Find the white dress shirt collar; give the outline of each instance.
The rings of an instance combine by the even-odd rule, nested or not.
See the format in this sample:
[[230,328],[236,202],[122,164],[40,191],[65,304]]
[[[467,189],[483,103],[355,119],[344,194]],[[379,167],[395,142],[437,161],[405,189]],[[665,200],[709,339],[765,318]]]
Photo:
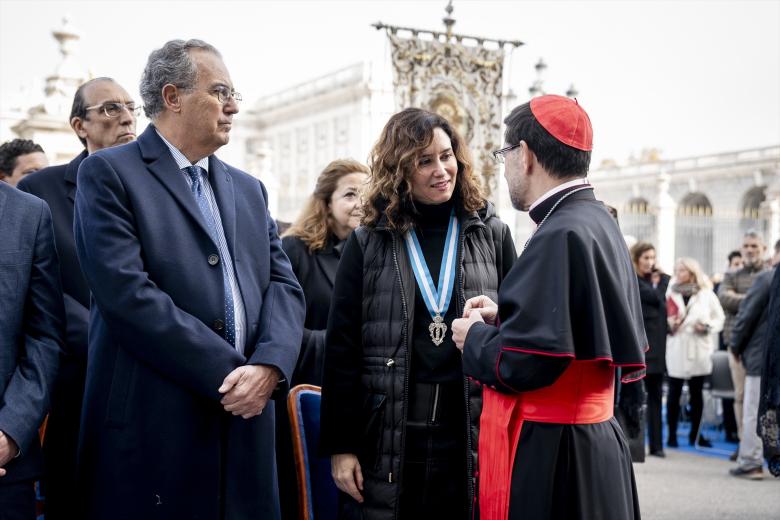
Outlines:
[[188,160],[184,154],[168,141],[155,126],[155,130],[160,137],[169,149],[179,168],[183,169],[193,165],[203,168],[207,174],[209,170],[209,162],[208,157],[205,157],[193,164]]

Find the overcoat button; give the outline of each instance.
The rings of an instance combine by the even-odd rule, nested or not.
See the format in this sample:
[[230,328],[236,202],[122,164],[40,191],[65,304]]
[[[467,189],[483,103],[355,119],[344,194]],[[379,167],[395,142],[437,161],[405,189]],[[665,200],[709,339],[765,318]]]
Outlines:
[[220,331],[224,329],[224,324],[223,320],[218,319],[213,321],[213,329],[216,331]]
[[216,254],[212,254],[210,255],[209,255],[207,260],[209,265],[212,266],[216,266],[219,262],[219,256]]

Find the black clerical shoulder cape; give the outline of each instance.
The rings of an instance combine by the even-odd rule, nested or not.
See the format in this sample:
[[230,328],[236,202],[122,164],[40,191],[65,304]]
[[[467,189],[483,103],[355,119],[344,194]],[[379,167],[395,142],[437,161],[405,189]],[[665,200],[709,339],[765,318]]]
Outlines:
[[499,292],[499,326],[476,324],[470,330],[464,346],[464,371],[484,384],[486,398],[479,449],[481,520],[530,519],[639,519],[639,508],[629,450],[620,427],[612,415],[614,371],[620,365],[627,380],[643,376],[646,341],[636,278],[621,231],[602,203],[596,200],[591,188],[560,192],[544,202],[542,211],[532,215],[538,223],[559,199],[564,199],[540,227],[504,281]]

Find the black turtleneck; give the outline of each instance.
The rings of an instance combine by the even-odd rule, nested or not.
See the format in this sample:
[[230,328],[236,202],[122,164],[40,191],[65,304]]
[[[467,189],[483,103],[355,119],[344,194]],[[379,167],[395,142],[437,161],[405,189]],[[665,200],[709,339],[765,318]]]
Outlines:
[[590,184],[583,184],[569,187],[553,195],[528,212],[530,217],[538,226],[548,213],[559,200],[569,193],[576,190],[581,189],[584,187],[590,187]]
[[[413,316],[411,370],[412,382],[441,383],[461,380],[462,376],[461,356],[452,340],[452,321],[457,317],[457,291],[453,290],[452,299],[444,318],[448,328],[443,342],[437,346],[433,344],[428,327],[432,320],[415,279],[409,282],[415,284],[415,311]],[[438,285],[440,270],[453,203],[452,199],[440,205],[427,205],[416,202],[415,230],[433,282]]]
[[[413,382],[439,383],[462,380],[461,356],[452,340],[451,322],[456,318],[457,294],[453,290],[453,299],[444,318],[448,328],[443,343],[437,346],[432,343],[428,327],[432,320],[413,276],[407,283],[415,284],[414,314],[412,318],[411,378]],[[342,282],[334,287],[333,300],[352,302],[350,305],[331,308],[329,330],[338,331],[338,336],[331,340],[356,347],[361,345],[363,254],[354,234],[346,242],[339,265],[339,272],[343,278]],[[453,201],[440,205],[427,205],[416,203],[415,228],[433,282],[437,285],[449,219],[453,205]],[[404,242],[399,240],[400,247],[405,247]]]

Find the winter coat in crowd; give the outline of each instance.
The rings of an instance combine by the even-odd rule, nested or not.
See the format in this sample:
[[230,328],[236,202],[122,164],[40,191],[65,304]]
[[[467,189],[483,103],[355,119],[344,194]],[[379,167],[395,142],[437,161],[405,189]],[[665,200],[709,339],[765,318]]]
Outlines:
[[[692,295],[686,305],[682,294],[670,289],[667,299],[667,306],[673,306],[684,319],[678,330],[668,337],[666,355],[667,372],[670,377],[685,379],[696,376],[707,375],[712,372],[712,363],[711,356],[716,347],[716,334],[722,330],[725,319],[724,313],[717,296],[712,290],[702,288]],[[697,322],[709,327],[708,333],[697,333],[694,329]]]

